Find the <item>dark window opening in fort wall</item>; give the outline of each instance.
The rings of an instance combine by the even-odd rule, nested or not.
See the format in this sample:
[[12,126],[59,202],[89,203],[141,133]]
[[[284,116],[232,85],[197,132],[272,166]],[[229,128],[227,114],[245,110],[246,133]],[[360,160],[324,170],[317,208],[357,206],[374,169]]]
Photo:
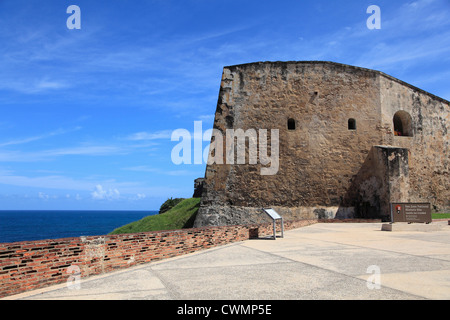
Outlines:
[[296,128],[296,124],[294,119],[290,118],[289,118],[287,122],[288,131],[289,130],[295,130]]
[[352,118],[348,119],[348,130],[356,130],[356,120]]
[[397,136],[404,136],[411,137],[413,136],[413,132],[412,119],[409,113],[405,111],[399,111],[397,112],[396,112],[393,118],[394,131],[394,135]]

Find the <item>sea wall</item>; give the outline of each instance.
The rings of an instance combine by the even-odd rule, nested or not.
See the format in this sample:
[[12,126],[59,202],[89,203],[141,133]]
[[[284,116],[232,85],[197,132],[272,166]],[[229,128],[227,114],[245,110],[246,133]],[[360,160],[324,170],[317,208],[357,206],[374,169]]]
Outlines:
[[[7,243],[0,243],[0,298],[64,282],[72,283],[74,279],[87,277],[137,265],[186,254],[230,243],[273,234],[273,223],[265,223],[254,225],[241,225],[214,227],[209,227],[115,235],[93,236]],[[285,230],[297,228],[316,223],[316,219],[307,220],[285,221],[284,226]]]

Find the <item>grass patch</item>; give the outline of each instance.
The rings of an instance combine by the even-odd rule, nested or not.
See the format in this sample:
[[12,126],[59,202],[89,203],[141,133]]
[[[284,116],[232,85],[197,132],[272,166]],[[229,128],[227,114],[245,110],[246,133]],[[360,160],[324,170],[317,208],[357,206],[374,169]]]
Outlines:
[[132,233],[153,231],[166,230],[170,230],[186,228],[192,228],[200,203],[200,198],[189,198],[183,200],[165,213],[145,217],[140,220],[131,223],[118,228],[108,234],[115,234]]
[[432,213],[432,219],[446,219],[450,218],[450,213]]

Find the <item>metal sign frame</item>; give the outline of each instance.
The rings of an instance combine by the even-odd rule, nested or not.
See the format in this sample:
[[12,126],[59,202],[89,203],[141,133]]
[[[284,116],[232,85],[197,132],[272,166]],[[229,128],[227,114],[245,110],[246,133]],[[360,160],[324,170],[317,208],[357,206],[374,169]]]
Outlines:
[[276,240],[276,221],[279,220],[280,220],[281,224],[281,238],[284,238],[284,224],[283,219],[274,209],[270,208],[263,208],[263,211],[272,219],[273,223],[273,239]]

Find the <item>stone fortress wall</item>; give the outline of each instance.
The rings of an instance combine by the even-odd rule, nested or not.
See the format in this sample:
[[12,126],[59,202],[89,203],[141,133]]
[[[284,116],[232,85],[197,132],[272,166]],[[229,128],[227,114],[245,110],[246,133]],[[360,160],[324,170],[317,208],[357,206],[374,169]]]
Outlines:
[[[267,147],[269,154],[271,149],[270,129],[279,129],[279,154],[278,171],[272,175],[261,175],[262,164],[249,162],[251,139],[246,142],[246,160],[245,164],[215,163],[217,150],[211,150],[205,174],[201,206],[194,226],[258,223],[268,220],[261,208],[273,207],[286,219],[337,218],[389,218],[389,202],[431,202],[434,212],[450,211],[449,170],[449,102],[381,72],[337,63],[315,61],[311,62],[262,62],[224,67],[213,128],[225,136],[228,129],[241,129],[245,132],[267,129],[269,137]],[[227,154],[226,143],[223,143],[223,155]]]

